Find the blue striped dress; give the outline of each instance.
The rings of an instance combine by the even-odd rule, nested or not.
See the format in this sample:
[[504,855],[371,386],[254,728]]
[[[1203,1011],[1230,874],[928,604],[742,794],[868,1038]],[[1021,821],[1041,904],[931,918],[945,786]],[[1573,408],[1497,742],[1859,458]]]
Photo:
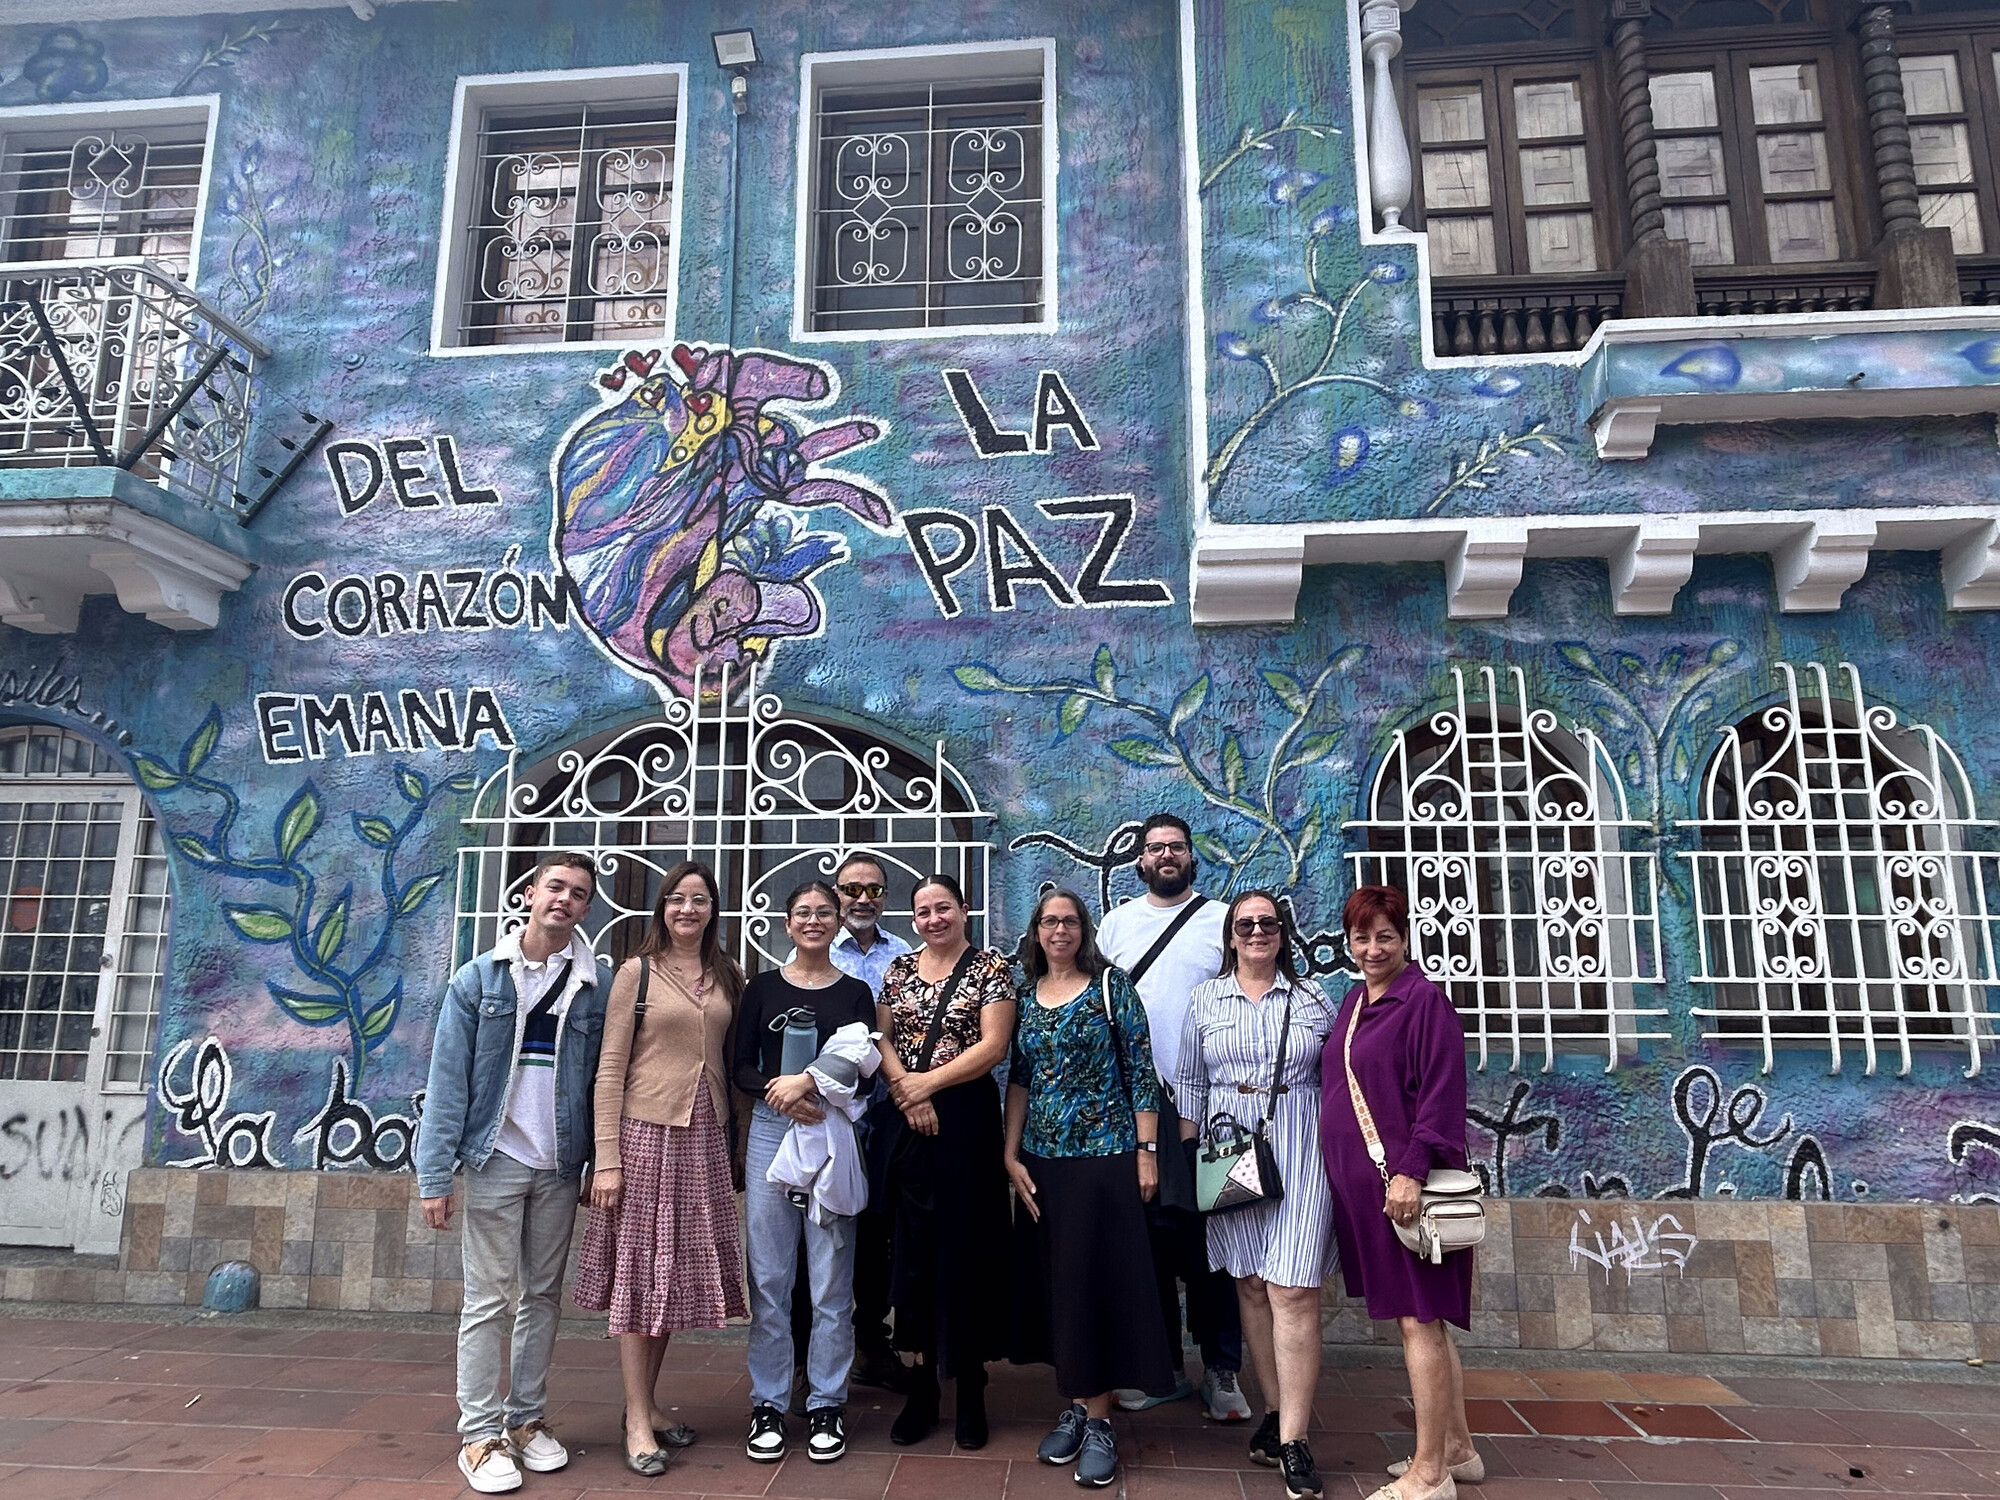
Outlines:
[[1238,1278],[1254,1275],[1281,1287],[1319,1286],[1337,1267],[1329,1188],[1320,1157],[1321,1050],[1338,1014],[1336,1004],[1310,979],[1291,985],[1281,973],[1260,1001],[1248,1000],[1233,972],[1202,983],[1193,991],[1183,1025],[1173,1090],[1184,1119],[1205,1125],[1214,1113],[1227,1112],[1246,1127],[1254,1127],[1266,1108],[1287,996],[1291,996],[1291,1029],[1283,1081],[1287,1090],[1277,1097],[1271,1137],[1285,1191],[1282,1199],[1207,1217],[1207,1243],[1210,1266]]

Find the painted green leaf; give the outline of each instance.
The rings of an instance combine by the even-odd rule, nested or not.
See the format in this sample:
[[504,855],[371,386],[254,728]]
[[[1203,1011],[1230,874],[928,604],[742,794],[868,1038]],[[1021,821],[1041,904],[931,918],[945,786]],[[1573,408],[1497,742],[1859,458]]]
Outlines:
[[1204,860],[1225,865],[1234,865],[1236,861],[1234,854],[1221,840],[1207,834],[1196,834],[1192,840],[1195,850]]
[[1318,840],[1323,830],[1323,818],[1320,806],[1314,805],[1307,813],[1301,829],[1298,845],[1299,854],[1302,859]]
[[1144,767],[1178,767],[1181,763],[1180,758],[1174,751],[1154,740],[1141,736],[1129,736],[1112,741],[1108,747],[1114,755],[1131,764]]
[[267,982],[267,988],[276,1004],[295,1020],[305,1025],[316,1027],[334,1024],[345,1017],[346,1008],[339,998],[305,994],[289,990]]
[[1210,674],[1205,672],[1178,697],[1172,707],[1169,718],[1170,732],[1176,732],[1201,709],[1211,686]]
[[972,693],[987,693],[1007,691],[1010,685],[989,668],[980,663],[970,663],[954,668],[952,675],[962,688]]
[[1565,643],[1558,646],[1558,652],[1573,665],[1584,671],[1595,673],[1600,671],[1594,655],[1584,646],[1578,643]]
[[1240,791],[1245,775],[1245,763],[1240,743],[1234,734],[1229,734],[1225,740],[1222,753],[1222,762],[1225,788],[1232,795]]
[[1724,639],[1716,642],[1709,651],[1708,659],[1711,664],[1720,665],[1734,659],[1743,649],[1740,643],[1734,640]]
[[259,905],[224,904],[224,915],[239,935],[253,942],[272,943],[288,941],[293,934],[293,922],[290,914],[274,907]]
[[184,771],[191,775],[209,758],[219,741],[222,725],[218,706],[212,703],[208,713],[183,747],[182,762]]
[[1059,736],[1067,736],[1080,727],[1085,720],[1090,706],[1090,700],[1072,693],[1064,699],[1059,707],[1058,724]]
[[406,916],[415,912],[428,898],[433,890],[446,873],[443,869],[416,878],[406,887],[397,903],[397,914]]
[[1307,736],[1300,740],[1288,761],[1288,766],[1294,767],[1312,764],[1322,759],[1335,749],[1343,735],[1340,730],[1317,733]]
[[422,801],[428,791],[428,782],[421,774],[406,766],[399,764],[395,768],[399,790],[406,799],[412,802]]
[[150,790],[160,791],[167,790],[180,785],[183,778],[162,762],[148,755],[138,754],[133,757],[135,771],[142,786]]
[[281,859],[290,860],[317,831],[322,822],[323,812],[314,784],[308,780],[287,804],[279,818],[276,841]]
[[1107,695],[1115,693],[1116,673],[1115,665],[1109,646],[1101,643],[1095,654],[1093,662],[1093,674],[1097,687]]
[[462,795],[472,792],[478,783],[476,777],[470,773],[462,773],[449,779],[445,784],[447,791]]
[[347,928],[349,901],[349,893],[343,892],[321,919],[313,934],[314,950],[321,963],[330,963],[344,942]]
[[1307,702],[1305,691],[1299,682],[1289,674],[1279,670],[1266,668],[1259,674],[1289,712],[1298,715],[1306,712]]
[[217,863],[217,857],[212,849],[197,836],[184,834],[174,836],[173,842],[176,848],[185,858],[199,865],[211,865]]
[[1685,745],[1677,745],[1672,762],[1672,775],[1675,782],[1685,782],[1688,778],[1691,767],[1689,758]]
[[1332,670],[1342,673],[1348,672],[1366,657],[1368,650],[1366,646],[1357,644],[1346,647],[1334,657],[1330,663]]
[[399,979],[383,1000],[365,1012],[360,1030],[364,1043],[371,1046],[386,1036],[393,1027],[398,1013],[402,996],[402,983]]
[[353,818],[354,826],[358,835],[365,841],[378,847],[387,847],[395,841],[395,830],[393,825],[383,818],[356,814]]

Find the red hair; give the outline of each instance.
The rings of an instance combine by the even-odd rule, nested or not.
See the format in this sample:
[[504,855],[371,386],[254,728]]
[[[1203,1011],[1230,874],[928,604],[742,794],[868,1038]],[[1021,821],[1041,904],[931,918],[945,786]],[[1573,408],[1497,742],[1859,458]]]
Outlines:
[[1404,893],[1392,885],[1359,886],[1345,903],[1342,915],[1342,929],[1345,934],[1355,931],[1374,919],[1386,919],[1407,942],[1408,936],[1408,901]]

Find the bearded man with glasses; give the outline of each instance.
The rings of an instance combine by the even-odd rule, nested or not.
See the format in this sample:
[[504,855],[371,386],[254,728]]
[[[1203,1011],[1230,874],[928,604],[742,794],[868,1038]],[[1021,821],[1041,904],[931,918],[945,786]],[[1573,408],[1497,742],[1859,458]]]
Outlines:
[[[1217,976],[1222,967],[1224,903],[1208,900],[1193,888],[1198,865],[1188,823],[1162,811],[1142,825],[1136,872],[1146,887],[1146,896],[1125,902],[1104,914],[1096,939],[1104,956],[1131,976],[1146,1010],[1156,1063],[1164,1079],[1174,1075],[1183,1020],[1194,987]],[[1239,1385],[1242,1339],[1236,1290],[1228,1272],[1210,1270],[1203,1224],[1192,1203],[1192,1143],[1179,1143],[1171,1092],[1165,1085],[1159,1136],[1162,1151],[1184,1150],[1184,1164],[1162,1163],[1162,1192],[1146,1207],[1161,1313],[1176,1361],[1182,1347],[1181,1282],[1185,1283],[1188,1328],[1200,1350],[1205,1368],[1200,1390],[1208,1416],[1219,1422],[1247,1421],[1253,1412]],[[1137,1410],[1184,1398],[1196,1390],[1177,1370],[1176,1385],[1168,1392],[1118,1391],[1115,1396],[1122,1409]],[[1170,1191],[1176,1181],[1187,1185],[1181,1194]]]

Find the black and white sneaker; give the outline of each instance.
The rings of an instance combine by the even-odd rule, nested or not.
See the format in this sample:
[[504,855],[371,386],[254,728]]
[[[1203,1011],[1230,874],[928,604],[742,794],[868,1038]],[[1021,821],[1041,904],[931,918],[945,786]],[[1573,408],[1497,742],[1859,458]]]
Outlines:
[[1248,1455],[1253,1462],[1268,1467],[1278,1467],[1280,1463],[1279,1414],[1275,1409],[1267,1412],[1250,1439]]
[[809,1433],[807,1444],[807,1454],[810,1460],[817,1463],[831,1462],[840,1459],[846,1451],[844,1420],[844,1409],[839,1407],[815,1408],[808,1413]]
[[1101,1488],[1114,1483],[1118,1470],[1117,1449],[1115,1435],[1108,1421],[1103,1419],[1087,1419],[1074,1477],[1075,1484],[1086,1487]]
[[759,1405],[753,1409],[745,1449],[746,1454],[751,1460],[762,1463],[780,1462],[786,1455],[788,1446],[786,1425],[784,1413],[774,1405]]
[[1083,1445],[1087,1421],[1086,1408],[1080,1403],[1072,1403],[1060,1416],[1055,1427],[1038,1446],[1037,1456],[1042,1462],[1053,1465],[1070,1463],[1076,1459]]
[[1280,1451],[1280,1466],[1289,1500],[1322,1500],[1324,1485],[1305,1439],[1300,1439],[1282,1444]]

